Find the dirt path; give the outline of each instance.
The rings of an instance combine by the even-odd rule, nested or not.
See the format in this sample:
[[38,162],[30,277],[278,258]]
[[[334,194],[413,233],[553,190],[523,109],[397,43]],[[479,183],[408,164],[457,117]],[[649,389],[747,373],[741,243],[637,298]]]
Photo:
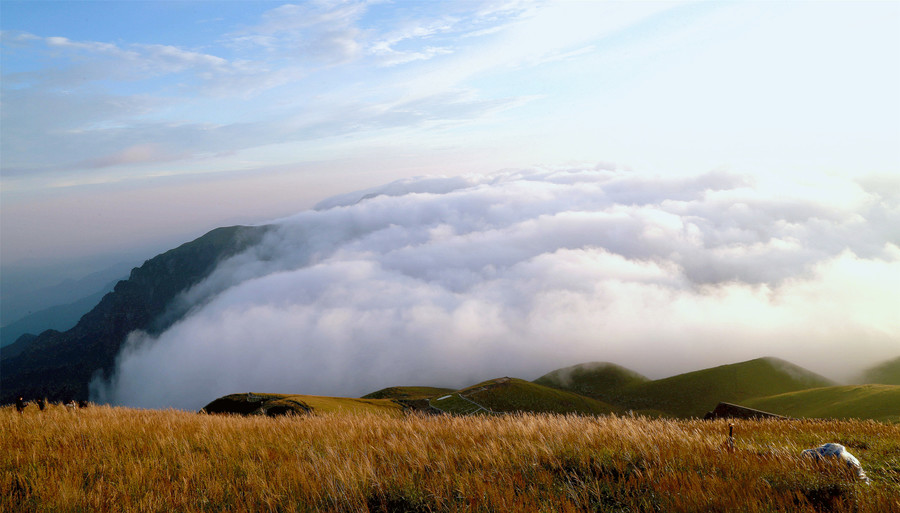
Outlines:
[[[479,413],[477,412],[483,411],[489,414],[496,414],[492,410],[469,399],[461,394],[456,393],[445,396],[439,399],[445,399],[451,397],[455,395],[461,399],[475,406],[475,410],[466,411],[462,413],[469,414]],[[443,413],[447,414],[451,413],[437,406],[433,403],[431,399],[428,399],[429,406]]]

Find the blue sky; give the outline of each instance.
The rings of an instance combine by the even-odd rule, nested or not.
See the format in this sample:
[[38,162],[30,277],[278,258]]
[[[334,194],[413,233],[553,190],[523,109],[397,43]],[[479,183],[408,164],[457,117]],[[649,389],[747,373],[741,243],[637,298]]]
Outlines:
[[410,176],[493,172],[501,168],[609,164],[653,176],[695,174],[725,169],[781,185],[784,179],[822,185],[841,202],[835,179],[897,175],[900,154],[900,2],[392,2],[2,2],[2,107],[0,181],[3,265],[61,260],[140,247],[163,249],[223,224],[259,222],[306,209],[325,197]]

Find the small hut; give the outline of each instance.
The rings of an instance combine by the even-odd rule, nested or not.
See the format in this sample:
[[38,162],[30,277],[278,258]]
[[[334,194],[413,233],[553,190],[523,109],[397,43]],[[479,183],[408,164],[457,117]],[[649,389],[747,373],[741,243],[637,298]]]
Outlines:
[[738,405],[725,402],[720,402],[715,409],[703,416],[705,420],[722,419],[762,419],[767,418],[786,419],[787,417],[763,411],[745,407]]

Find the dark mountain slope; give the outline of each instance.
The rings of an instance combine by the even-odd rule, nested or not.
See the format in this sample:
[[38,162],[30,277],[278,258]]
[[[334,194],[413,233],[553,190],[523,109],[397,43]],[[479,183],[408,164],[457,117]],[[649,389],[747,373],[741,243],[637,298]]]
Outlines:
[[[161,318],[174,298],[210,274],[218,262],[258,242],[268,228],[236,226],[216,229],[193,241],[148,260],[141,267],[133,269],[129,278],[120,282],[88,313],[84,315],[75,327],[65,332],[47,330],[33,339],[18,341],[4,348],[0,360],[0,403],[9,403],[18,395],[31,398],[44,396],[52,400],[87,399],[89,382],[98,371],[108,376],[112,369],[117,355],[128,334],[135,330],[160,331],[178,319],[172,317],[160,324]],[[25,348],[15,347],[27,343]]]

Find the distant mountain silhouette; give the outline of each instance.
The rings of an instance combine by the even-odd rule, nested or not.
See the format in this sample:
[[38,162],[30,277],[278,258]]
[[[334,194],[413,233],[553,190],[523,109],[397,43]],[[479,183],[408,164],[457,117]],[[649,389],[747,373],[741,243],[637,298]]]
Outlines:
[[864,371],[862,375],[858,380],[859,383],[872,384],[900,385],[900,357],[883,362]]
[[[2,271],[4,278],[0,284],[0,296],[4,298],[0,308],[0,317],[4,329],[29,316],[51,308],[83,301],[87,297],[99,293],[99,297],[80,312],[65,329],[73,327],[80,317],[98,303],[103,294],[111,291],[114,284],[127,277],[130,271],[143,258],[131,257],[130,263],[122,262],[111,264],[101,270],[92,272],[78,279],[66,278],[51,285],[44,285],[44,279],[53,280],[60,272],[57,268],[50,266],[39,271],[35,268],[19,265],[3,266]],[[42,331],[55,326],[46,325],[36,328]],[[13,336],[9,343],[13,342],[19,336]],[[124,254],[121,258],[130,258]],[[97,258],[102,261],[102,257]]]
[[18,394],[28,398],[45,397],[52,400],[88,399],[88,385],[97,372],[107,378],[113,369],[116,356],[129,333],[135,330],[158,332],[175,322],[177,318],[162,318],[171,302],[181,293],[208,276],[220,261],[258,242],[269,227],[234,226],[215,229],[199,238],[152,258],[139,267],[132,270],[129,278],[117,283],[113,291],[105,295],[93,309],[82,317],[76,326],[64,332],[48,330],[33,338],[26,336],[3,348],[0,358],[0,403],[10,403]]
[[97,305],[105,294],[112,291],[115,285],[119,280],[115,280],[104,286],[101,290],[72,302],[53,306],[30,314],[20,319],[0,328],[0,348],[16,342],[22,335],[38,333],[49,329],[66,330],[76,325],[79,319]]

